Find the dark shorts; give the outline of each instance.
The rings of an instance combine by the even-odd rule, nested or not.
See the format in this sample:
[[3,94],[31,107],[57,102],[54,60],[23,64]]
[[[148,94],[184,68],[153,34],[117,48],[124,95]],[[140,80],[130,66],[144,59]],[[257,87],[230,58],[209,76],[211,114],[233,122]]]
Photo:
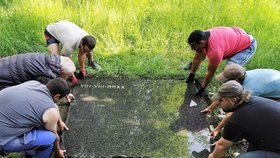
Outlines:
[[55,38],[45,29],[44,33],[45,37],[45,39],[48,47],[50,44],[56,43],[59,44],[59,41]]

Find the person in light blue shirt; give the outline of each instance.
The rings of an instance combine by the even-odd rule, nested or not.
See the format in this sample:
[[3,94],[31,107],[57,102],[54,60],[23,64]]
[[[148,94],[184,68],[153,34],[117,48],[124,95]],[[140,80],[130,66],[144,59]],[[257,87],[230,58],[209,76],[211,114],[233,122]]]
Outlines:
[[[241,66],[237,64],[230,64],[232,65],[227,65],[223,71],[223,72],[216,76],[217,80],[222,83],[226,82],[230,80],[235,80],[241,84],[244,88],[251,91],[252,96],[259,96],[263,97],[278,100],[276,99],[280,99],[280,71],[279,71],[272,69],[256,69],[247,71]],[[216,136],[224,126],[227,121],[230,117],[232,113],[228,113],[219,124],[216,128],[212,130],[211,134],[212,136]],[[212,104],[200,112],[206,113],[209,113],[215,109],[219,104],[217,101],[213,101]]]
[[280,98],[280,71],[275,70],[271,69],[256,69],[252,70],[246,71],[246,75],[242,84],[245,89],[247,89],[251,90],[253,96],[260,96],[273,99]]

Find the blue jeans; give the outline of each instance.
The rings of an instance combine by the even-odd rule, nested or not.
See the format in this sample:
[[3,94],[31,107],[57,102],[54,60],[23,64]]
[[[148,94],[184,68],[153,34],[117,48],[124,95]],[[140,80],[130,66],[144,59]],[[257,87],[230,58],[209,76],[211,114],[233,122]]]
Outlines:
[[273,152],[260,150],[256,150],[258,151],[253,151],[242,153],[241,154],[236,157],[238,158],[278,158],[280,157],[280,153]]
[[44,130],[33,130],[29,132],[28,132],[23,135],[16,138],[10,141],[6,144],[4,145],[3,150],[7,153],[12,152],[16,152],[25,151],[25,154],[34,158],[50,158],[51,155],[54,147],[54,141],[56,140],[56,136],[53,132]]
[[257,43],[255,39],[253,37],[253,39],[250,46],[244,50],[236,54],[227,60],[227,65],[235,63],[236,64],[238,64],[242,66],[246,64],[253,55],[255,52],[257,48]]

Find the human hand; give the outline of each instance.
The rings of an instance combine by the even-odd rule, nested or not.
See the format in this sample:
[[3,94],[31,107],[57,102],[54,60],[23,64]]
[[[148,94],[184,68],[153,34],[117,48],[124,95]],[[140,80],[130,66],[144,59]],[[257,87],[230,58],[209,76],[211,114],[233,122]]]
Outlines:
[[69,129],[63,121],[59,121],[58,124],[58,126],[61,131],[65,130],[69,130]]
[[205,88],[201,87],[198,91],[195,96],[197,96],[201,97],[203,93],[205,90]]
[[55,157],[60,158],[65,158],[64,153],[67,151],[65,150],[59,149],[56,153]]
[[186,81],[186,83],[190,83],[194,82],[195,76],[195,74],[190,73]]
[[70,92],[67,96],[66,94],[66,98],[69,104],[72,100],[75,100],[75,98],[73,94],[71,93]]
[[78,78],[83,79],[85,79],[87,75],[86,71],[83,69],[84,70],[80,70],[80,72],[78,74]]
[[202,112],[200,113],[210,114],[212,111],[213,110],[209,107],[206,108],[199,112]]

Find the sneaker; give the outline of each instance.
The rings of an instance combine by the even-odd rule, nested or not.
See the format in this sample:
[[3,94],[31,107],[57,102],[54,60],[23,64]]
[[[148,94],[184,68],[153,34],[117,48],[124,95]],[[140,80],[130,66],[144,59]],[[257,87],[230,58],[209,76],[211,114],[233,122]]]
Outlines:
[[190,62],[190,63],[182,67],[183,70],[191,70],[192,66],[192,62]]

